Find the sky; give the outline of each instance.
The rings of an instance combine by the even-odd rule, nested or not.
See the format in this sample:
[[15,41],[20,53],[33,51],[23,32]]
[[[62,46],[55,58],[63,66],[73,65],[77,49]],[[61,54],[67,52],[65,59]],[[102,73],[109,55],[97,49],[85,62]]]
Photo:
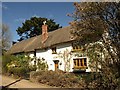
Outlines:
[[58,24],[59,24],[63,27],[68,26],[70,21],[71,21],[74,19],[66,15],[69,13],[70,13],[70,14],[74,12],[74,9],[73,2],[2,2],[2,23],[7,24],[9,27],[9,31],[10,29],[12,41],[17,41],[17,39],[21,38],[18,36],[16,31],[18,27],[21,27],[25,20],[27,20],[34,16],[39,17],[44,17],[50,19],[54,19],[54,21]]

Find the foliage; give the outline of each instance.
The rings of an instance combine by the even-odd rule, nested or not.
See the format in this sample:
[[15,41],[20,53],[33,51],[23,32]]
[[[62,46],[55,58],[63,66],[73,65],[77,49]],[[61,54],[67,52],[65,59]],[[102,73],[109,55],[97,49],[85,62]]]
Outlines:
[[43,20],[44,22],[46,19],[47,23],[46,23],[48,26],[48,31],[52,31],[57,29],[62,27],[58,25],[60,24],[56,24],[56,21],[55,23],[53,19],[50,19],[39,17],[40,18],[36,17],[31,17],[30,20],[26,20],[23,24],[22,22],[22,27],[18,27],[17,31],[16,29],[18,36],[19,34],[20,38],[18,41],[19,41],[30,38],[31,37],[33,37],[41,34],[42,32],[42,28],[41,28],[43,24]]
[[15,58],[17,59],[13,60],[7,65],[8,67],[12,65],[13,63],[15,67],[26,67],[27,68],[29,64],[28,62],[29,58],[29,57],[24,56],[26,55],[18,55],[14,57],[17,57]]
[[66,73],[62,71],[58,70],[57,71],[53,71],[49,70],[51,71],[45,71],[31,72],[30,76],[31,74],[31,76],[30,80],[35,81],[42,83],[47,84],[51,86],[62,87],[71,88],[69,87],[74,88],[76,87],[77,89],[78,87],[81,88],[85,88],[86,83],[85,85],[84,80],[81,79],[83,78],[78,78],[75,74],[71,73]]
[[[105,48],[107,55],[103,55],[105,56],[101,66],[100,72],[101,73],[97,74],[101,76],[95,81],[93,81],[93,83],[96,87],[94,88],[107,88],[111,89],[111,90],[116,88],[119,87],[120,77],[120,70],[119,72],[120,64],[120,2],[84,2],[80,3],[74,3],[75,8],[75,12],[70,16],[74,18],[74,21],[70,23],[72,27],[72,34],[78,39],[79,43],[80,44],[84,43],[85,44],[93,43],[97,41],[101,41],[103,46],[103,48]],[[96,45],[92,47],[91,52],[90,50],[92,56],[91,57],[97,61],[101,61],[100,60],[96,54],[97,45]],[[93,48],[93,52],[92,50]]]
[[2,68],[3,66],[3,70],[5,73],[9,73],[11,76],[11,74],[22,77],[27,77],[30,71],[34,70],[34,68],[30,68],[29,65],[29,63],[30,57],[28,57],[24,55],[15,55],[17,56],[13,55],[7,55],[9,54],[3,56],[2,64],[3,62]]
[[[62,52],[57,53],[58,57],[58,59],[59,57],[61,61],[63,58],[64,66],[64,70],[65,72],[69,72],[70,68],[70,66],[71,54],[67,48],[66,50],[65,50]],[[59,62],[62,63],[62,61]]]
[[16,75],[14,76],[24,77],[28,77],[29,76],[28,71],[29,73],[29,69],[24,67],[14,67],[16,68],[12,67],[10,68],[8,68],[8,72],[11,74]]
[[[119,46],[120,36],[120,29],[119,25],[120,21],[119,14],[120,3],[112,2],[91,2],[87,3],[83,2],[84,3],[76,3],[74,4],[76,9],[75,13],[71,16],[74,17],[75,17],[76,20],[71,23],[72,28],[73,30],[73,34],[79,38],[81,42],[79,43],[86,42],[87,42],[86,38],[89,39],[90,42],[97,41],[100,39],[102,39],[104,46],[107,50],[111,56],[111,59],[115,58],[119,60],[120,56],[119,50],[120,44]],[[113,47],[113,53],[109,50],[111,50],[110,46]],[[97,39],[98,37],[99,39]]]
[[96,73],[92,72],[86,72],[82,73],[78,73],[76,76],[81,79],[81,78],[85,80],[86,85],[87,85],[91,82],[95,80],[96,76],[95,78]]
[[2,73],[7,73],[8,69],[7,65],[12,61],[16,60],[17,58],[13,55],[4,54],[2,57]]
[[37,70],[37,66],[35,65],[29,65],[30,72],[31,71],[36,71]]
[[0,54],[0,74],[2,74],[2,56]]
[[37,69],[40,70],[47,70],[48,68],[48,67],[47,63],[41,60],[38,60],[38,61],[37,65],[31,65],[29,64],[31,60],[31,58],[30,57],[23,54],[13,55],[5,54],[3,57],[3,62],[2,60],[3,66],[2,65],[4,73],[7,73],[11,75],[12,74],[16,76],[23,77],[28,77],[29,73],[32,71],[36,71]]
[[99,43],[101,42],[95,42],[97,43],[92,43],[87,46],[86,47],[85,51],[87,55],[89,58],[89,66],[91,67],[91,71],[94,72],[99,72],[99,68],[100,69],[103,62],[103,58],[105,57],[105,53],[106,53],[105,49],[104,49],[102,44]]
[[95,77],[95,81],[91,81],[89,87],[93,87],[92,86],[91,84],[96,85],[95,88],[107,88],[111,90],[112,90],[118,87],[119,83],[119,77],[120,79],[118,72],[120,70],[116,70],[118,67],[116,69],[115,64],[116,63],[112,63],[110,60],[110,57],[106,51],[103,47],[102,45],[98,44],[95,44],[91,45],[91,46],[87,48],[87,55],[89,56],[90,60],[90,67],[93,68],[93,71],[96,72]]
[[44,71],[48,69],[48,67],[47,62],[46,62],[42,59],[38,59],[37,62],[38,60],[37,67],[38,65],[38,70],[44,70]]

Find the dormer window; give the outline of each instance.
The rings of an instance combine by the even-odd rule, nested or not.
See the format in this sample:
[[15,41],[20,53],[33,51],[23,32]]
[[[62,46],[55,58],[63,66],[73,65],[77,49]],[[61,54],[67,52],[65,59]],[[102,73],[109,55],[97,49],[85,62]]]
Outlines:
[[56,49],[56,47],[53,47],[52,50],[52,54],[57,54]]
[[79,50],[80,48],[80,46],[79,45],[75,45],[74,47],[73,45],[73,50]]
[[82,47],[78,45],[72,44],[72,51],[81,51],[83,48]]

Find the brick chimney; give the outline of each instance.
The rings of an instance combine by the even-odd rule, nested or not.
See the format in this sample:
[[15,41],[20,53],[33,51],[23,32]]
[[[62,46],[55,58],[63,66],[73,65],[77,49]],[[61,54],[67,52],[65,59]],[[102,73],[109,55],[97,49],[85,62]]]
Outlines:
[[46,21],[44,21],[42,27],[42,43],[43,43],[47,40],[48,36],[48,30],[47,32],[48,27],[47,29],[48,25],[46,25]]

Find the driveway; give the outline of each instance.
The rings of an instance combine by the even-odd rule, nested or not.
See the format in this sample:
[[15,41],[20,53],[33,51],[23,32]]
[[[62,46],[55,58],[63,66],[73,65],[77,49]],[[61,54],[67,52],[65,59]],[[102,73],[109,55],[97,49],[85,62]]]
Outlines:
[[[2,76],[2,83],[0,83],[0,86],[8,86],[10,88],[55,88],[57,87],[53,87],[46,85],[38,83],[34,83],[28,80],[22,79],[15,79],[11,77],[6,76]],[[1,74],[0,76],[0,81],[1,79]]]

